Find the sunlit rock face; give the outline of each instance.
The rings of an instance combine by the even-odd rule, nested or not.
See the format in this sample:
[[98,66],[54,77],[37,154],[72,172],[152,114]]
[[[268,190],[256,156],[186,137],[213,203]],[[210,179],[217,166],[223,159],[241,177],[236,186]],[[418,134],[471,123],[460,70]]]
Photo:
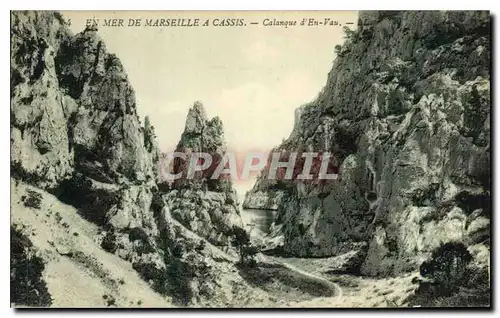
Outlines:
[[73,155],[68,146],[69,142],[67,133],[65,108],[72,102],[67,102],[60,90],[55,65],[55,55],[59,48],[60,42],[59,38],[65,38],[67,34],[58,32],[62,27],[61,22],[53,17],[48,17],[42,14],[33,13],[12,16],[11,25],[11,146],[12,158],[11,163],[13,172],[24,176],[43,186],[55,186],[58,182],[71,174],[73,169]]
[[[166,196],[172,216],[189,229],[218,246],[230,246],[229,241],[233,225],[243,227],[239,211],[237,194],[232,185],[231,180],[223,175],[215,180],[211,178],[215,169],[220,163],[226,152],[226,145],[222,121],[217,117],[209,119],[203,106],[200,102],[195,102],[193,106],[189,111],[186,120],[185,129],[175,151],[186,154],[186,160],[180,159],[174,160],[173,174],[181,174],[181,177],[173,182],[172,189]],[[188,177],[191,154],[204,153],[210,155],[212,159],[212,163],[209,168],[195,172],[192,178]]]
[[[108,53],[105,45],[97,34],[97,30],[88,28],[75,36],[67,29],[61,16],[54,12],[13,12],[11,22],[11,93],[11,127],[12,171],[14,176],[26,182],[54,192],[64,201],[78,207],[85,218],[101,226],[106,230],[103,238],[113,238],[113,245],[110,249],[131,262],[135,262],[145,257],[140,250],[143,245],[152,246],[147,252],[155,254],[155,237],[158,233],[150,204],[156,187],[158,150],[152,126],[143,127],[136,113],[135,96],[122,65],[115,55]],[[139,230],[144,233],[136,240],[131,239],[130,232]]]
[[108,53],[96,30],[88,29],[73,37],[63,24],[59,15],[36,12],[14,13],[12,21],[12,70],[11,74],[12,90],[11,106],[12,114],[12,138],[13,162],[21,174],[33,175],[39,185],[52,187],[76,170],[87,171],[106,182],[117,181],[121,178],[139,182],[154,180],[156,168],[152,163],[157,154],[156,147],[144,148],[145,133],[136,112],[134,92],[119,60],[112,54]]
[[[338,181],[324,187],[291,183],[286,186],[278,208],[277,224],[281,224],[285,252],[300,256],[320,256],[335,255],[348,250],[368,247],[361,273],[372,275],[385,275],[417,268],[421,256],[446,241],[463,240],[471,245],[482,242],[489,237],[490,193],[490,29],[488,12],[361,12],[357,31],[347,33],[344,45],[337,50],[337,56],[324,88],[316,100],[300,108],[290,137],[275,149],[303,151],[330,151],[341,161]],[[275,186],[267,180],[259,180],[245,200],[251,202],[264,191],[274,194]],[[263,208],[267,200],[261,200]]]
[[[193,276],[188,279],[193,285],[191,296],[183,300],[188,302],[199,296],[209,298],[224,292],[222,287],[214,287],[214,281],[227,273],[213,265],[212,273],[196,279],[213,259],[203,255],[206,241],[223,246],[229,245],[229,235],[233,225],[242,226],[235,192],[229,182],[204,180],[172,188],[165,186],[159,165],[160,156],[153,127],[147,117],[142,125],[137,113],[135,95],[123,66],[116,56],[108,52],[96,29],[89,28],[76,35],[71,34],[58,12],[40,12],[13,12],[11,22],[11,170],[14,178],[52,193],[65,203],[74,206],[82,217],[98,226],[98,231],[93,238],[101,248],[128,261],[154,289],[164,294],[172,293],[172,276],[179,275],[168,272],[172,264],[189,266]],[[179,150],[204,151],[223,154],[225,150],[222,122],[217,118],[208,121],[202,106],[197,102],[186,120],[186,130],[179,145]]]

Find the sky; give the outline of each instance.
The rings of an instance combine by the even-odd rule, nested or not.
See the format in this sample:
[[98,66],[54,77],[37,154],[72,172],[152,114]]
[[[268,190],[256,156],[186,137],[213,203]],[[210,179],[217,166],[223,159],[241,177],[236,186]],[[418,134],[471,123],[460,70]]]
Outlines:
[[[223,122],[228,149],[240,153],[248,151],[268,151],[288,137],[291,132],[296,108],[314,99],[326,83],[327,75],[335,58],[334,46],[343,42],[342,26],[297,26],[293,27],[263,26],[264,19],[287,21],[314,18],[321,22],[328,18],[343,24],[357,21],[357,11],[306,11],[302,12],[242,11],[190,11],[115,11],[63,11],[66,20],[71,19],[71,28],[74,34],[83,30],[87,19],[99,19],[99,33],[109,52],[116,54],[123,64],[136,95],[138,112],[141,119],[148,114],[154,127],[161,150],[167,152],[174,150],[183,131],[187,112],[195,101],[201,101],[209,117],[219,116]],[[126,27],[129,18],[143,20],[161,18],[198,18],[202,21],[227,18],[244,19],[246,26],[238,27],[221,26],[197,27]],[[102,26],[106,18],[123,18],[125,27]],[[258,22],[258,26],[249,23]]]

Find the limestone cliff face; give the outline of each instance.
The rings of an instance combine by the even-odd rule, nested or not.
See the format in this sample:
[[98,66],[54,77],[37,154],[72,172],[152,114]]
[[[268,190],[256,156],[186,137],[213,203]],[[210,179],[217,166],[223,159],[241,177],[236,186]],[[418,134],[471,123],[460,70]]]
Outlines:
[[[155,146],[146,147],[149,137],[137,116],[134,93],[120,62],[113,54],[108,53],[96,30],[87,29],[74,37],[64,25],[62,18],[57,13],[39,12],[14,12],[12,18],[11,89],[11,127],[12,171],[14,175],[29,183],[55,192],[65,201],[78,207],[84,217],[97,223],[118,238],[118,251],[125,258],[134,262],[141,258],[137,252],[141,244],[154,245],[153,237],[157,232],[153,216],[149,209],[155,185],[155,161],[159,152]],[[135,243],[128,239],[128,232],[135,228],[145,232],[144,243]]]
[[30,14],[16,14],[12,16],[11,25],[11,149],[12,156],[11,163],[14,172],[23,175],[33,177],[34,181],[43,186],[53,186],[73,172],[73,153],[69,149],[69,143],[67,131],[65,111],[72,102],[66,103],[65,95],[60,92],[55,65],[55,55],[59,48],[60,39],[67,36],[67,32],[60,32],[63,28],[62,21],[54,17],[36,13]]
[[[291,183],[280,203],[277,223],[281,225],[285,252],[302,256],[319,256],[334,255],[353,248],[360,248],[367,253],[360,270],[365,274],[381,275],[403,271],[418,266],[419,257],[444,242],[461,239],[471,245],[489,239],[490,182],[490,32],[488,12],[361,12],[357,31],[347,32],[345,45],[337,48],[337,57],[324,88],[316,100],[300,108],[293,132],[277,150],[314,151],[330,151],[341,161],[338,181],[323,187]],[[256,185],[256,190],[274,189],[263,180]]]
[[226,151],[226,147],[222,122],[217,116],[209,120],[201,102],[196,102],[187,114],[185,129],[178,145],[176,151],[188,154],[197,153],[206,153],[211,155],[213,159],[212,166],[204,171],[197,172],[192,180],[186,178],[190,159],[175,161],[173,169],[175,173],[183,173],[183,177],[175,181],[170,192],[166,196],[173,217],[189,229],[216,245],[223,246],[229,246],[229,238],[233,225],[242,226],[242,222],[239,213],[237,193],[232,187],[231,180],[227,179],[210,179],[215,168],[220,162]]
[[62,19],[38,12],[29,12],[12,16],[12,100],[11,104],[12,118],[12,136],[13,164],[19,165],[20,173],[35,174],[41,179],[36,181],[41,185],[52,186],[76,169],[86,171],[92,170],[95,178],[105,182],[116,181],[123,178],[141,182],[154,178],[154,170],[150,160],[156,155],[155,149],[146,150],[144,146],[145,134],[136,113],[134,93],[120,62],[113,54],[108,53],[104,44],[96,34],[96,30],[88,29],[73,37],[61,23]]
[[[170,191],[159,187],[159,152],[153,128],[147,117],[143,126],[137,115],[134,93],[120,60],[109,52],[95,29],[88,28],[75,36],[67,29],[61,16],[53,12],[13,12],[11,22],[11,170],[14,178],[55,194],[60,200],[77,208],[82,217],[98,225],[101,232],[93,238],[104,249],[132,263],[133,267],[160,292],[179,295],[181,303],[188,304],[194,296],[210,298],[216,293],[214,283],[226,270],[217,270],[218,265],[213,265],[213,271],[198,278],[199,271],[205,270],[210,259],[202,255],[206,238],[213,243],[227,244],[227,234],[233,224],[241,224],[236,206],[234,192],[229,184],[211,184],[210,192],[203,192],[193,184],[188,184]],[[202,107],[196,105],[188,117],[185,132],[179,146],[179,152],[189,146],[197,151],[212,149],[218,151],[223,144],[222,124],[218,118],[208,121],[201,115]],[[191,274],[182,281],[175,281],[178,271],[187,271]],[[182,288],[184,293],[178,293],[174,288]]]

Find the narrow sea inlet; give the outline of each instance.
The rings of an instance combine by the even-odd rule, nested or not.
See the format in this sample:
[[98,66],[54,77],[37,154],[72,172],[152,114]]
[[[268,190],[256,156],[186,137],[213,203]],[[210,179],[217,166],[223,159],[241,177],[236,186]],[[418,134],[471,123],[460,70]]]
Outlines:
[[240,212],[243,223],[246,229],[250,234],[251,239],[253,239],[265,236],[268,232],[272,223],[274,222],[277,212],[272,210],[252,209],[244,209],[240,207]]

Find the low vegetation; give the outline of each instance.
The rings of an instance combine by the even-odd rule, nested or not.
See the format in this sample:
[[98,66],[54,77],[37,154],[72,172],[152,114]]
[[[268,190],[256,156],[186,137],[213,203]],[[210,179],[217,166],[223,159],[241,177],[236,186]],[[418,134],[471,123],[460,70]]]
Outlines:
[[257,248],[251,244],[250,237],[248,232],[242,228],[237,226],[233,226],[232,231],[232,236],[231,245],[237,249],[240,257],[240,265],[246,265],[255,266],[255,262],[254,257],[258,252]]
[[261,289],[281,299],[293,299],[296,301],[303,301],[310,300],[317,297],[330,297],[334,295],[333,291],[323,284],[311,279],[309,279],[279,264],[273,264],[259,263],[259,265],[254,267],[241,267],[239,272],[248,284]]
[[11,226],[11,250],[10,273],[10,296],[11,302],[17,305],[21,305],[39,307],[49,307],[52,303],[52,299],[45,282],[42,278],[42,273],[45,267],[43,260],[34,253],[33,247],[31,241],[18,229]]
[[472,257],[464,244],[460,243],[451,242],[442,245],[434,250],[429,259],[424,262],[420,267],[420,273],[423,279],[415,282],[419,284],[414,296],[410,297],[409,302],[410,306],[435,307],[486,307],[490,306],[490,295],[491,295],[489,279],[489,273],[487,268],[480,268],[471,264]]
[[23,204],[27,207],[36,209],[40,209],[41,207],[42,199],[42,195],[39,193],[35,191],[31,190],[27,190],[27,195],[22,197]]

